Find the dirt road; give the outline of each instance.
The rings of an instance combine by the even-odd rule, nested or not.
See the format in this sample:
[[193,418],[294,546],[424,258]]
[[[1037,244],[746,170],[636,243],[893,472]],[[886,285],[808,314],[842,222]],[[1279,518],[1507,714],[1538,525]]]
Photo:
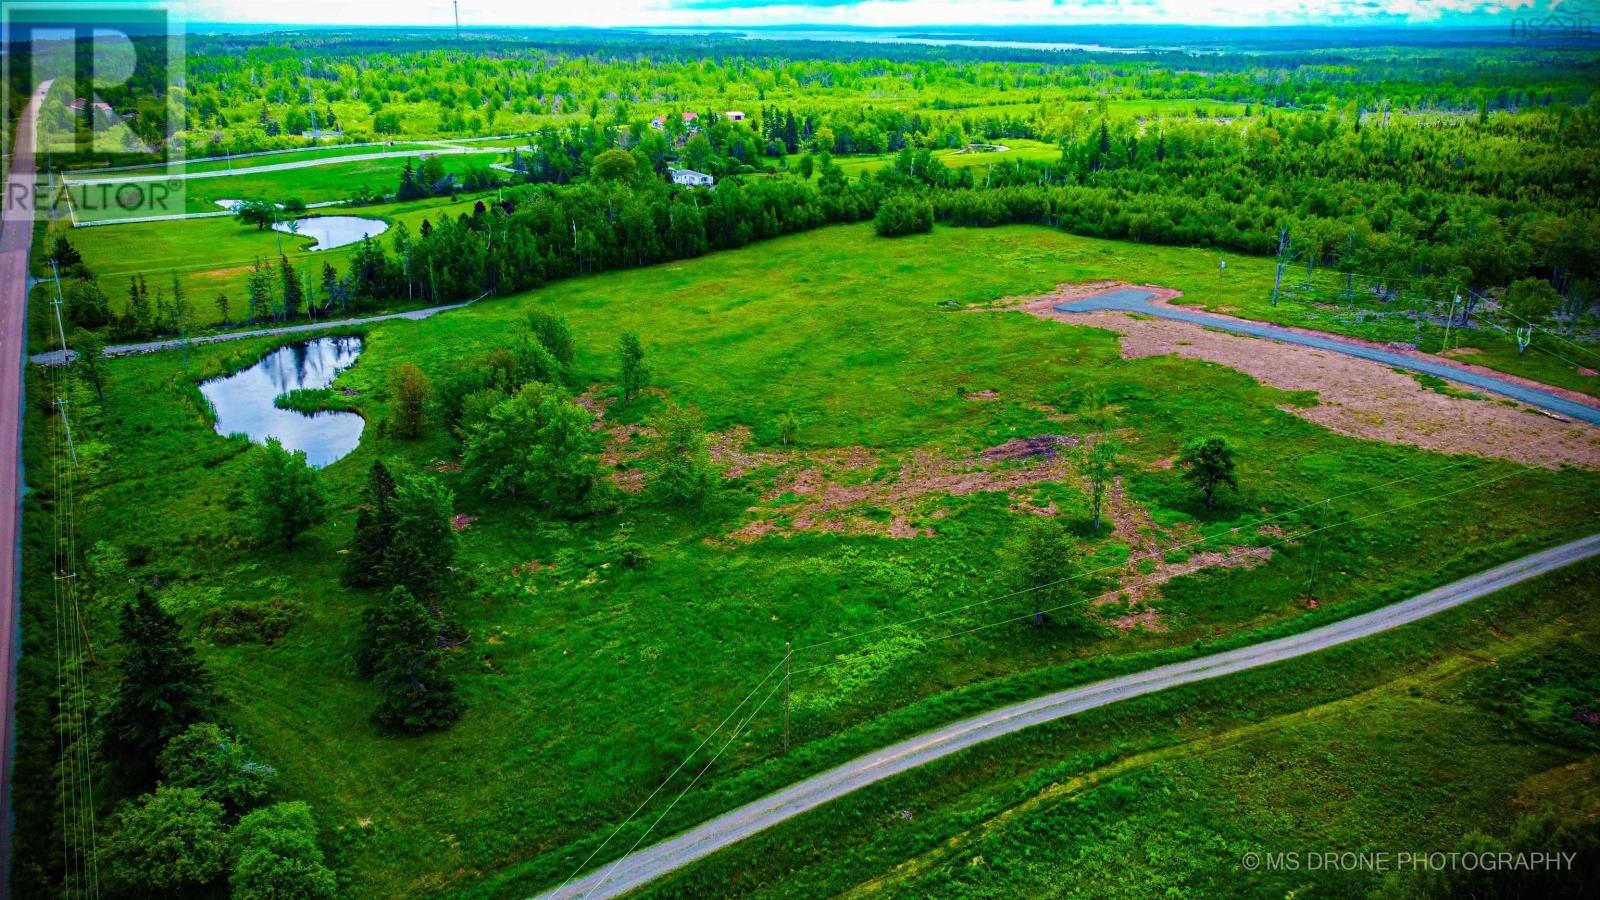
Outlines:
[[1083,313],[1105,310],[1128,312],[1187,322],[1210,328],[1325,350],[1437,377],[1501,395],[1579,421],[1600,425],[1600,408],[1508,379],[1444,362],[1437,362],[1356,342],[1258,322],[1194,312],[1160,303],[1153,303],[1154,295],[1149,291],[1136,288],[1125,288],[1059,304],[1054,309],[1066,313]]
[[23,481],[21,450],[23,394],[23,366],[29,274],[28,269],[34,218],[35,165],[34,161],[35,123],[39,106],[51,82],[45,82],[31,100],[18,124],[10,174],[5,186],[3,214],[0,218],[0,440],[4,440],[9,463],[0,467],[0,623],[4,623],[0,644],[0,694],[4,703],[0,736],[0,808],[6,817],[0,842],[0,873],[9,876],[12,818],[10,785],[11,777],[16,667],[21,645],[19,617],[20,573],[20,500]]
[[752,835],[854,791],[983,742],[1089,710],[1158,691],[1295,658],[1399,627],[1578,561],[1600,555],[1600,533],[1539,553],[1533,554],[1392,605],[1296,635],[1065,690],[984,713],[881,749],[736,809],[666,841],[638,851],[545,894],[543,898],[605,898],[618,896]]

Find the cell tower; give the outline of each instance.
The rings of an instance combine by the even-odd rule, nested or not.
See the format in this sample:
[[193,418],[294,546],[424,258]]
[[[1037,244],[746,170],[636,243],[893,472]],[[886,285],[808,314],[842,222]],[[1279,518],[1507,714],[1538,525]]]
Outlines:
[[452,4],[454,15],[456,36],[459,43],[461,35],[460,32],[459,9],[459,0],[452,0]]

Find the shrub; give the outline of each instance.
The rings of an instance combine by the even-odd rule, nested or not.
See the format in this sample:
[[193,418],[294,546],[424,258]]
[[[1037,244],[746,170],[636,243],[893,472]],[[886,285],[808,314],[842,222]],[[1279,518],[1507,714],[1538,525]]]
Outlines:
[[890,196],[880,206],[874,220],[875,231],[879,236],[892,237],[932,231],[933,211],[931,203],[923,197],[907,193]]
[[209,611],[202,618],[202,628],[209,632],[212,640],[222,644],[256,643],[271,644],[285,635],[300,613],[299,607],[281,597],[275,597],[266,600],[231,601]]

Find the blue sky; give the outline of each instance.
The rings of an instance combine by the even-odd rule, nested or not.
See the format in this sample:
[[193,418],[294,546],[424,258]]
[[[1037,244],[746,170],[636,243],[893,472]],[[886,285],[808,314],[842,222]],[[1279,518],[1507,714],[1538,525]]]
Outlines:
[[[1244,0],[558,0],[459,0],[463,24],[582,26],[734,26],[814,24],[873,26],[949,25],[1194,24],[1198,25],[1367,24],[1508,25],[1516,18],[1556,15],[1600,24],[1600,0],[1282,0],[1273,3]],[[364,24],[447,25],[452,21],[450,0],[272,0],[188,0],[186,14],[191,21],[315,24]]]

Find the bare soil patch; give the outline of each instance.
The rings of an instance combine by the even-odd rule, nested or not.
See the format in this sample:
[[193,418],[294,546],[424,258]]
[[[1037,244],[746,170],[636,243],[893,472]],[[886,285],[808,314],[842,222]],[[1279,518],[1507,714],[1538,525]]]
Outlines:
[[1160,586],[1174,578],[1216,568],[1253,568],[1270,560],[1274,551],[1269,547],[1232,546],[1224,550],[1208,550],[1189,554],[1172,561],[1167,558],[1170,551],[1195,542],[1201,535],[1191,527],[1160,528],[1144,508],[1132,502],[1126,495],[1121,478],[1116,477],[1107,491],[1103,513],[1113,525],[1113,533],[1130,547],[1130,558],[1119,575],[1121,583],[1117,591],[1097,598],[1093,605],[1101,607],[1122,603],[1130,612],[1111,620],[1118,629],[1129,630],[1136,626],[1155,631],[1167,630],[1159,612],[1152,603],[1160,598]]
[[[1132,316],[1115,310],[1068,314],[1054,309],[1057,304],[1123,285],[1101,282],[1091,286],[1066,287],[1043,297],[1027,298],[1013,306],[1043,318],[1119,332],[1123,357],[1173,355],[1221,363],[1244,373],[1264,384],[1288,390],[1315,390],[1321,402],[1313,407],[1283,406],[1286,411],[1340,433],[1361,438],[1408,444],[1436,451],[1496,457],[1551,468],[1567,464],[1600,469],[1600,428],[1579,422],[1561,421],[1529,414],[1529,408],[1492,399],[1454,397],[1426,389],[1411,376],[1381,364],[1323,350],[1216,331],[1185,322]],[[1178,292],[1161,288],[1167,300]],[[1540,389],[1563,393],[1542,384]]]

